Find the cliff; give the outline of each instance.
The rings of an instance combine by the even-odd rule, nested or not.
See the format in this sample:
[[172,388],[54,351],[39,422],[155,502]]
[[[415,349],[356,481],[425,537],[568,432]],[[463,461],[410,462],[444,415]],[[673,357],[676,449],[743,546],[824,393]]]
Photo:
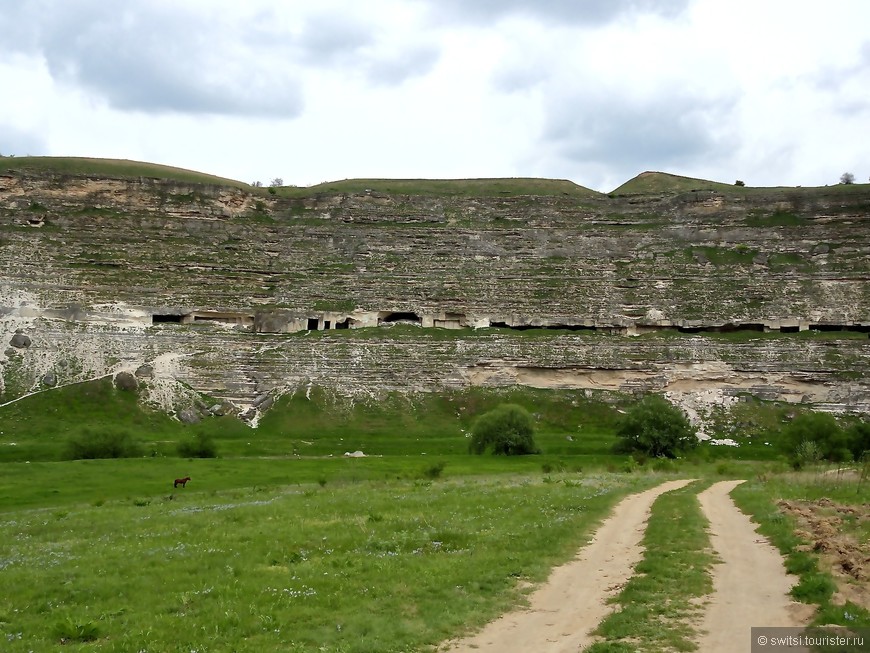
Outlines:
[[608,197],[565,182],[493,180],[478,183],[365,181],[301,189],[259,189],[190,180],[33,170],[11,158],[0,165],[0,325],[6,347],[2,359],[3,402],[45,388],[125,370],[135,371],[155,401],[170,407],[184,386],[234,404],[251,419],[269,403],[265,398],[308,385],[328,386],[343,394],[377,395],[388,390],[434,391],[448,386],[525,384],[538,387],[669,392],[686,403],[729,402],[741,394],[855,410],[870,411],[870,291],[870,186],[751,189],[645,173]]

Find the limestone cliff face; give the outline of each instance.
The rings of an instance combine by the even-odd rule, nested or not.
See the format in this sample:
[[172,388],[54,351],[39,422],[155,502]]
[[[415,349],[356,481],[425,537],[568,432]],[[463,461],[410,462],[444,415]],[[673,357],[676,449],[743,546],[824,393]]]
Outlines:
[[712,388],[729,395],[746,392],[769,398],[869,408],[870,310],[870,187],[763,190],[588,198],[560,196],[434,197],[362,193],[285,196],[258,191],[146,179],[120,179],[0,172],[0,317],[5,347],[2,359],[4,401],[33,390],[151,364],[156,379],[174,379],[244,407],[258,397],[307,384],[327,385],[343,393],[375,394],[388,390],[428,390],[472,384],[700,392]]

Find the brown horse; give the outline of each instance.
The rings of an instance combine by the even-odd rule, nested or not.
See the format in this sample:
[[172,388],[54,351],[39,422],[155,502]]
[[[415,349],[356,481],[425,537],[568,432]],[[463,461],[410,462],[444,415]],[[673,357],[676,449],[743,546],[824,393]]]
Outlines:
[[189,477],[179,478],[175,479],[174,483],[174,487],[176,488],[180,485],[185,488],[187,482],[191,480],[191,477],[187,476]]

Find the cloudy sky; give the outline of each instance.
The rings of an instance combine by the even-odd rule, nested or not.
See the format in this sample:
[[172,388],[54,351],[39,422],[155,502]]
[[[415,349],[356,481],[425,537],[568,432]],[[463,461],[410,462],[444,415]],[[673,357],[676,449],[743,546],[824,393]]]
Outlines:
[[645,169],[731,182],[738,178],[750,185],[825,185],[849,170],[865,183],[870,172],[870,1],[851,0],[237,0],[0,0],[0,154],[86,156],[143,160],[190,168],[248,182],[282,177],[286,184],[304,185],[353,177],[438,178],[528,176],[563,178],[607,192]]

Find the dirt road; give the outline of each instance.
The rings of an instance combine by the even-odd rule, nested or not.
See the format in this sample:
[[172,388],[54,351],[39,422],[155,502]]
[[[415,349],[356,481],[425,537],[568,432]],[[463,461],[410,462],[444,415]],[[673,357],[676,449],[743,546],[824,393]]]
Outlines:
[[[478,634],[449,644],[445,650],[451,653],[576,653],[595,641],[590,634],[614,608],[606,602],[618,593],[631,576],[644,551],[640,545],[652,504],[661,494],[686,486],[691,480],[679,480],[664,483],[650,490],[625,498],[601,526],[590,543],[580,551],[574,560],[554,570],[547,582],[530,595],[529,607],[506,614],[489,624]],[[750,650],[751,626],[797,626],[807,623],[812,613],[811,607],[791,601],[788,594],[794,580],[786,574],[780,553],[757,533],[751,520],[737,509],[729,494],[741,481],[726,481],[715,484],[698,495],[702,509],[710,523],[711,543],[721,561],[713,567],[714,593],[708,601],[698,650],[704,653],[733,653]]]
[[812,616],[813,607],[792,601],[788,594],[797,577],[786,575],[781,554],[756,531],[756,525],[736,507],[728,494],[743,481],[723,481],[715,484],[698,495],[701,507],[710,524],[711,543],[721,562],[712,569],[714,589],[702,627],[705,633],[699,642],[699,650],[705,653],[730,653],[749,650],[751,645],[751,628],[767,626],[798,626],[806,624]]
[[652,504],[660,494],[686,486],[691,480],[669,481],[647,491],[627,497],[617,505],[612,514],[599,528],[591,542],[579,552],[574,560],[554,570],[547,582],[532,594],[528,608],[504,615],[472,637],[454,643],[446,650],[452,653],[470,652],[481,653],[575,653],[593,642],[589,634],[614,608],[606,602],[619,592],[632,573],[634,566],[642,559],[643,551],[640,545]]

